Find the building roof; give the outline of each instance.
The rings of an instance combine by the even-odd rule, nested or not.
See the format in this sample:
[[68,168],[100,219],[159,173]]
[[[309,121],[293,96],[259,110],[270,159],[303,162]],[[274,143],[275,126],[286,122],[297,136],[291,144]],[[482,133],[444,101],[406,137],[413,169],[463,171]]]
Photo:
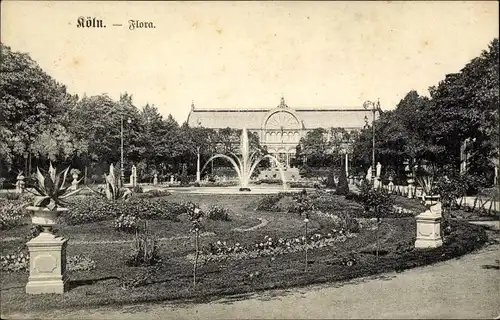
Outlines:
[[[358,108],[354,109],[340,108],[312,108],[308,109],[302,108],[292,109],[285,103],[285,99],[281,97],[280,103],[276,108],[244,109],[196,109],[193,101],[187,121],[189,126],[199,126],[217,129],[229,127],[239,129],[246,128],[250,130],[257,130],[265,127],[266,123],[274,128],[278,126],[286,127],[291,125],[295,128],[307,129],[338,127],[348,129],[360,129],[366,124],[365,118],[371,122],[372,112],[370,109]],[[289,113],[287,114],[279,114],[281,112]],[[277,117],[272,117],[278,114]]]
[[262,124],[262,120],[265,117],[269,110],[263,109],[197,109],[191,110],[188,116],[188,122],[189,126],[201,126],[209,128],[224,128],[229,127],[239,129],[245,127],[249,129],[260,129]]
[[344,109],[332,108],[310,109],[277,108],[267,109],[194,109],[193,107],[188,116],[188,124],[191,126],[201,126],[209,128],[224,128],[228,127],[240,129],[244,127],[248,129],[261,129],[267,117],[271,114],[277,112],[290,112],[294,114],[300,122],[303,129],[325,128],[338,127],[356,129],[362,128],[365,124],[365,115],[370,122],[372,115],[371,110],[359,109]]

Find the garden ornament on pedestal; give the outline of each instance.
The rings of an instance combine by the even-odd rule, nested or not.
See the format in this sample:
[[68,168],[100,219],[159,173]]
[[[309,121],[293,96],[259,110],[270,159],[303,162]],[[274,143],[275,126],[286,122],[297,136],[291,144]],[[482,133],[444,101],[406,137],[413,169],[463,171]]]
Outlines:
[[131,171],[130,179],[130,183],[132,187],[132,188],[137,186],[137,169],[135,165],[133,165]]
[[408,186],[408,190],[407,197],[411,199],[414,198],[414,181],[411,174],[407,180]]
[[57,293],[61,294],[67,289],[68,279],[66,272],[66,249],[68,240],[53,233],[52,227],[57,223],[57,219],[60,214],[68,210],[63,205],[62,200],[70,196],[77,194],[80,190],[75,190],[71,191],[65,186],[66,178],[69,168],[57,174],[55,169],[50,163],[49,171],[43,175],[37,167],[37,172],[36,181],[33,186],[35,193],[33,204],[25,209],[31,211],[32,223],[40,226],[44,229],[38,236],[30,240],[27,244],[30,256],[30,273],[26,287],[26,293],[30,294],[53,293]]
[[394,189],[393,177],[391,176],[389,176],[389,178],[388,191],[391,195]]
[[101,196],[105,196],[108,200],[112,200],[125,199],[131,196],[132,192],[129,188],[124,188],[120,187],[121,183],[120,182],[120,172],[111,163],[109,171],[110,169],[109,175],[104,175],[106,183],[104,193],[92,189],[92,188],[88,187],[86,188],[94,193]]
[[366,180],[371,181],[372,175],[372,166],[370,166],[365,177]]
[[78,189],[78,185],[81,181],[83,178],[79,180],[78,181],[78,176],[80,172],[78,169],[71,169],[70,173],[72,174],[73,181],[72,181],[70,190],[76,190]]
[[158,179],[157,175],[158,177],[157,173],[154,173],[153,184],[153,185],[157,185],[158,183]]
[[23,193],[25,189],[25,180],[24,182],[25,177],[23,176],[22,171],[19,171],[19,173],[17,177],[16,188],[16,193]]
[[434,248],[442,246],[443,241],[441,235],[442,208],[439,195],[435,194],[433,187],[433,178],[428,176],[419,178],[416,180],[423,189],[426,210],[417,216],[416,217],[417,226],[415,248],[419,249],[426,248]]
[[380,178],[382,167],[382,166],[379,161],[376,166],[376,177],[379,178]]

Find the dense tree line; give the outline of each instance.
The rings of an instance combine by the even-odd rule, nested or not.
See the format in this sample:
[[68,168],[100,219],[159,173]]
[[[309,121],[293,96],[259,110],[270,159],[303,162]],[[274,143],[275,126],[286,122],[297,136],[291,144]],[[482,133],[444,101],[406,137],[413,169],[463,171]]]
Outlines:
[[[165,119],[153,105],[135,106],[131,94],[123,93],[117,102],[105,94],[89,97],[78,97],[67,92],[66,87],[49,76],[26,54],[16,52],[1,44],[2,57],[0,85],[0,177],[13,178],[20,170],[32,172],[34,167],[52,161],[62,165],[70,164],[91,176],[100,176],[109,165],[120,161],[121,122],[124,126],[124,155],[126,172],[135,163],[141,177],[151,176],[153,172],[165,175],[179,173],[184,162],[190,174],[195,174],[198,147],[202,164],[213,154],[238,151],[240,131],[229,128],[218,130],[181,125],[169,114]],[[498,164],[499,132],[499,108],[498,39],[494,39],[480,56],[472,60],[458,73],[446,75],[445,79],[429,90],[430,98],[419,95],[416,91],[409,92],[394,110],[383,112],[375,123],[376,139],[376,159],[386,167],[401,173],[406,161],[413,165],[427,163],[458,168],[460,161],[460,149],[465,140],[469,141],[466,152],[470,155],[468,172],[478,175],[492,171],[494,159]],[[320,128],[308,132],[297,145],[297,165],[306,164],[312,167],[342,166],[343,154],[347,151],[352,154],[352,166],[366,169],[371,165],[372,131],[369,127],[359,132],[347,132],[341,128]],[[257,136],[249,132],[252,147],[264,153]]]
[[[468,156],[468,173],[478,176],[483,176],[491,182],[495,163],[498,165],[499,136],[499,73],[498,39],[494,39],[480,56],[469,62],[460,72],[446,75],[445,79],[436,86],[429,88],[430,97],[421,96],[415,91],[410,91],[399,103],[394,110],[381,112],[379,118],[374,122],[375,136],[376,161],[382,163],[385,169],[393,174],[403,174],[407,164],[412,168],[425,164],[458,169],[460,165],[460,150],[467,139],[466,152]],[[347,150],[352,156],[351,173],[364,173],[372,163],[372,128],[370,124],[359,132],[347,132],[341,128],[320,128],[309,131],[300,141],[297,147],[297,165],[311,167],[342,167],[342,155]]]
[[[238,150],[241,130],[226,128],[218,131],[201,127],[190,128],[186,123],[181,125],[169,114],[165,119],[154,105],[135,106],[132,95],[124,92],[117,102],[105,94],[88,97],[78,97],[67,92],[66,88],[48,75],[26,54],[15,52],[2,43],[1,47],[2,55],[0,91],[0,176],[12,181],[20,170],[34,172],[36,166],[46,166],[48,161],[53,161],[60,166],[71,165],[86,174],[89,179],[100,178],[110,164],[120,162],[121,124],[123,120],[125,170],[127,175],[132,164],[137,165],[139,176],[143,178],[152,177],[153,171],[165,176],[180,173],[183,163],[187,164],[188,173],[195,175],[198,146],[202,165],[212,154]],[[257,136],[249,132],[250,146],[264,153]],[[228,165],[219,160],[215,165]]]
[[306,165],[312,167],[320,167],[341,166],[346,153],[352,153],[352,143],[357,140],[358,132],[355,131],[349,132],[343,128],[332,127],[327,129],[323,128],[317,128],[307,132],[305,136],[301,138],[296,148],[296,157],[297,165]]
[[[465,140],[469,141],[465,151],[469,154],[468,173],[475,175],[482,175],[491,182],[495,161],[498,166],[499,135],[499,51],[498,39],[494,39],[480,56],[469,62],[460,72],[447,75],[438,85],[429,88],[430,98],[421,96],[415,91],[411,91],[400,101],[395,110],[383,112],[375,123],[376,159],[388,168],[401,172],[407,160],[412,168],[417,164],[431,164],[443,167],[460,168],[460,150]],[[364,129],[353,146],[354,157],[358,165],[366,168],[371,165],[372,129]]]

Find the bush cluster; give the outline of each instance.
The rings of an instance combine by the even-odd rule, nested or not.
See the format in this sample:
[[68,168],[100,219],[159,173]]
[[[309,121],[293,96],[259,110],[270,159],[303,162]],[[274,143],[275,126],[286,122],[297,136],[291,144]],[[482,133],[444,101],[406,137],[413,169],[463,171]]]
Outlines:
[[289,208],[284,208],[280,206],[279,206],[278,202],[284,198],[287,197],[292,197],[296,194],[295,193],[287,192],[280,192],[277,194],[273,194],[262,197],[258,203],[256,208],[257,210],[275,212],[283,211],[287,211],[288,209]]
[[155,236],[150,234],[146,229],[144,233],[136,232],[133,244],[132,245],[132,251],[127,261],[127,264],[133,266],[150,266],[155,264],[160,261],[158,246],[158,240]]
[[69,211],[61,216],[62,222],[71,225],[75,225],[113,219],[125,215],[134,216],[141,219],[160,219],[178,221],[178,215],[182,214],[187,212],[187,207],[190,203],[178,203],[159,198],[153,201],[147,198],[133,198],[126,200],[109,201],[100,197],[85,197],[72,199],[69,205]]
[[153,267],[150,267],[140,270],[136,275],[131,278],[124,279],[121,284],[122,289],[126,290],[140,287],[149,285],[149,284],[153,283],[159,268],[157,266]]
[[324,229],[325,228],[332,229],[336,231],[341,230],[342,232],[357,233],[361,230],[361,226],[357,218],[353,217],[352,215],[339,213],[336,214],[319,211],[314,211],[315,220],[318,220]]
[[346,195],[349,193],[349,189],[348,182],[345,170],[341,169],[339,175],[339,179],[338,183],[336,187],[336,194],[341,195]]
[[261,198],[261,199],[257,205],[257,210],[274,212],[281,211],[279,207],[275,205],[282,199],[284,193],[279,193],[277,194],[265,195],[265,196]]
[[143,192],[143,188],[141,186],[137,185],[136,186],[132,188],[132,192],[138,194],[144,193]]
[[28,270],[29,266],[29,253],[23,250],[19,251],[20,252],[0,256],[1,270],[5,272],[15,272],[24,271]]
[[128,214],[121,214],[120,216],[116,218],[114,222],[114,226],[115,230],[120,231],[131,233],[135,232],[140,228],[141,220],[135,216]]
[[4,198],[0,198],[0,230],[5,230],[10,229],[14,227],[26,224],[27,220],[28,212],[24,208],[29,203],[21,197],[16,200],[8,200]]
[[146,192],[134,194],[133,198],[134,197],[139,198],[154,198],[168,196],[172,194],[169,191],[165,190],[158,190],[154,189]]
[[[338,231],[325,234],[316,233],[308,236],[309,237],[302,236],[291,238],[282,238],[274,239],[268,236],[264,237],[263,241],[258,241],[251,245],[245,247],[237,243],[233,245],[228,244],[224,241],[218,241],[215,243],[210,243],[207,247],[203,248],[203,255],[200,257],[203,262],[215,261],[234,260],[251,259],[264,256],[272,256],[303,251],[307,248],[309,249],[320,248],[327,246],[334,246],[339,243],[344,242],[349,238],[356,235],[339,230]],[[191,260],[193,257],[189,255],[186,257]]]
[[77,255],[75,256],[71,256],[67,258],[67,267],[69,271],[90,271],[95,269],[96,267],[96,262],[90,258],[81,255]]
[[102,221],[111,219],[115,217],[116,205],[117,202],[109,201],[104,198],[96,196],[86,196],[84,197],[76,197],[68,200],[68,205],[69,211],[60,216],[60,221],[70,225],[74,225]]
[[394,212],[393,203],[394,201],[385,189],[374,189],[371,184],[366,182],[361,185],[360,192],[354,199],[364,206],[364,210],[360,216],[362,217],[369,218],[374,217],[378,219],[393,216]]
[[[16,251],[18,252],[8,254],[4,256],[0,256],[1,271],[6,272],[25,272],[29,271],[29,264],[30,260],[29,253],[26,248],[21,248],[23,249]],[[68,271],[90,271],[96,268],[96,262],[88,257],[78,255],[76,256],[69,256],[67,259],[66,266]]]
[[229,214],[230,214],[230,210],[224,207],[216,205],[212,205],[208,210],[206,214],[207,214],[208,219],[214,220],[225,221],[229,221],[231,220]]

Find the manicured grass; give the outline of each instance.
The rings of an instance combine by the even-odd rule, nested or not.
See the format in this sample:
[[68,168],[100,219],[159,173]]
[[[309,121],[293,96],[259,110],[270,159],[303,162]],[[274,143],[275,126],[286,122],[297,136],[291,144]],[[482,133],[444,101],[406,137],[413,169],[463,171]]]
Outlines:
[[[96,261],[97,269],[90,271],[70,272],[71,290],[63,295],[51,295],[33,296],[24,293],[24,287],[27,282],[28,273],[2,273],[1,307],[3,312],[24,311],[74,307],[83,308],[111,304],[115,305],[169,300],[196,301],[211,299],[225,295],[244,293],[276,288],[285,288],[310,284],[346,280],[388,271],[400,270],[447,259],[470,252],[486,241],[483,228],[453,221],[451,235],[446,237],[444,247],[435,250],[411,251],[415,238],[415,219],[410,218],[384,219],[379,231],[381,255],[377,258],[374,254],[376,234],[374,230],[362,229],[358,235],[334,246],[309,250],[309,262],[308,273],[304,272],[304,251],[237,261],[210,262],[199,266],[198,273],[199,281],[196,288],[192,287],[192,265],[185,257],[194,252],[194,238],[182,238],[159,242],[162,261],[156,268],[128,267],[125,262],[130,250],[131,243],[98,244],[82,244],[77,242],[90,239],[94,241],[115,239],[119,240],[132,239],[131,235],[119,233],[113,230],[111,220],[77,226],[59,226],[61,233],[72,238],[67,250],[68,255],[85,255]],[[291,213],[254,211],[255,205],[261,196],[246,195],[230,196],[173,194],[168,198],[173,201],[190,201],[201,204],[203,209],[214,203],[232,209],[231,222],[203,220],[205,229],[216,234],[200,238],[201,246],[218,240],[249,245],[262,240],[265,234],[274,238],[302,236],[304,229],[303,217]],[[189,223],[182,214],[179,222],[149,220],[150,231],[162,237],[188,235]],[[120,284],[146,270],[151,270],[150,285],[124,290]],[[246,232],[233,231],[234,227],[251,226],[260,223],[256,218],[266,219],[270,222],[262,228]],[[26,234],[28,226],[11,229],[0,237]],[[350,267],[340,264],[339,257],[354,256],[357,263]],[[2,241],[2,251],[16,244],[21,245],[23,241]],[[310,234],[321,227],[316,221],[310,221]]]
[[454,210],[452,211],[450,216],[453,218],[466,220],[487,221],[500,220],[500,212],[496,212],[492,211],[491,214],[489,214],[485,212],[481,212],[481,210],[476,210],[472,211],[467,209],[457,209],[459,210]]
[[421,199],[414,198],[416,199],[409,199],[409,198],[398,195],[393,195],[394,203],[395,205],[400,206],[406,209],[409,209],[415,212],[417,215],[425,211],[425,207],[420,200]]

